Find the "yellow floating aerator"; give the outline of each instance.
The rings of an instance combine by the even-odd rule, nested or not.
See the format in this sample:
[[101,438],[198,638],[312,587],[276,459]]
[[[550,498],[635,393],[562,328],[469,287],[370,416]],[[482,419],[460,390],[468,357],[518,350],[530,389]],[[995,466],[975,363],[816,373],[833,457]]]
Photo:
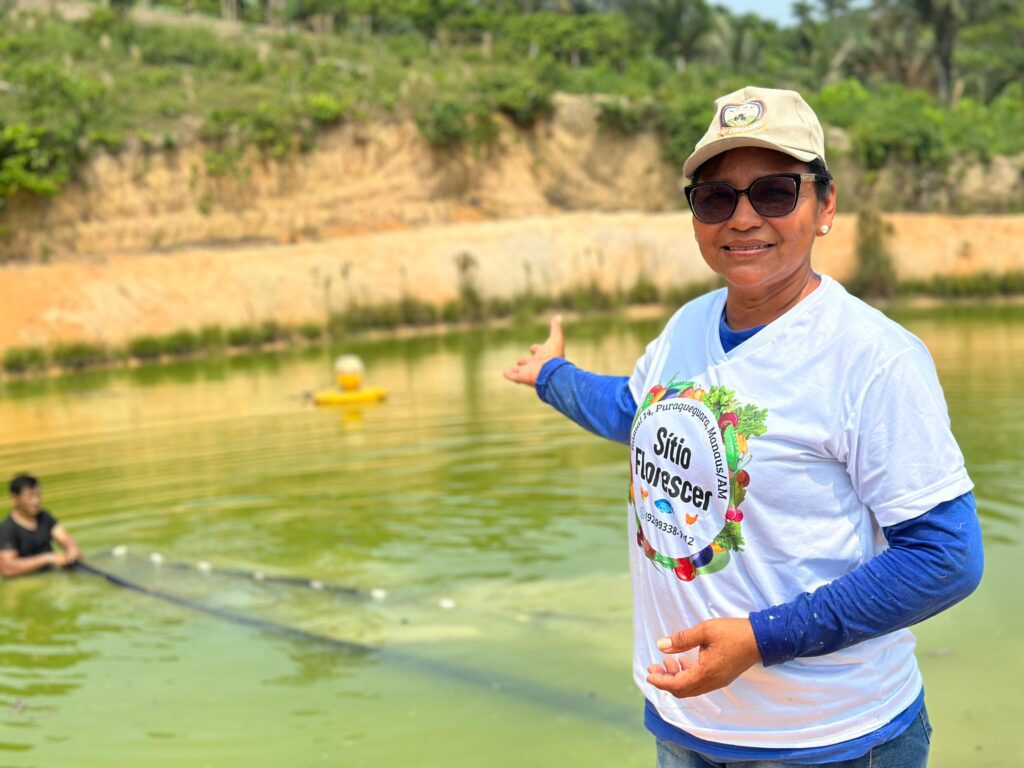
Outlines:
[[387,395],[387,390],[380,388],[362,388],[362,382],[365,368],[361,359],[354,355],[342,355],[335,360],[334,367],[337,388],[317,391],[312,398],[316,405],[331,405],[362,404],[383,401]]

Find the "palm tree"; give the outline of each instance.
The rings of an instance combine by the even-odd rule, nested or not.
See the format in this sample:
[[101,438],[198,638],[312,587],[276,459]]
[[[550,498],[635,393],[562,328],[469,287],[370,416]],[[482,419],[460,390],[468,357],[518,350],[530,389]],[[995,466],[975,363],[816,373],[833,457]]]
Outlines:
[[735,16],[720,9],[712,13],[710,28],[703,40],[701,49],[709,60],[726,66],[733,71],[740,72],[749,71],[756,66],[760,55],[761,47],[755,35],[758,25],[765,23],[753,15]]
[[711,26],[711,11],[706,0],[621,0],[619,4],[622,10],[638,29],[654,42],[655,51],[661,56],[671,59],[680,57],[684,60],[693,56],[700,40]]
[[958,31],[966,24],[979,22],[1019,5],[1019,0],[875,0],[875,7],[885,15],[895,12],[905,17],[913,17],[920,26],[930,28],[937,75],[937,93],[942,103],[951,104],[953,99],[955,74],[954,69],[954,57]]

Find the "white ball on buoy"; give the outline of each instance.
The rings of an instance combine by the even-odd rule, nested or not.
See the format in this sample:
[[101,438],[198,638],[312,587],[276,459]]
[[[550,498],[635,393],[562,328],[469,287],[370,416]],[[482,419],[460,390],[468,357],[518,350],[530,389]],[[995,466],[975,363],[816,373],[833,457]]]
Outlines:
[[372,599],[380,601],[384,600],[387,596],[387,591],[382,588],[375,588],[370,591],[370,595]]
[[265,579],[265,575],[259,571],[254,571],[251,575],[254,580],[258,581],[262,581]]
[[438,602],[438,606],[443,610],[451,610],[456,607],[456,603],[453,599],[445,597],[446,598],[441,598]]
[[324,589],[324,584],[322,581],[313,579],[308,583],[311,589],[319,591]]
[[161,554],[157,552],[152,552],[149,557],[150,561],[155,565],[159,565],[163,563],[164,558]]
[[363,362],[359,356],[355,355],[341,355],[334,360],[334,371],[341,374],[362,376],[365,372],[365,367]]
[[210,573],[212,569],[212,567],[210,563],[206,561],[200,561],[196,566],[197,570],[205,574]]
[[362,385],[365,368],[361,359],[354,355],[341,355],[334,361],[334,371],[337,385],[343,391],[350,392],[359,390]]
[[128,551],[127,546],[123,545],[114,546],[110,553],[116,557],[122,557],[126,555]]

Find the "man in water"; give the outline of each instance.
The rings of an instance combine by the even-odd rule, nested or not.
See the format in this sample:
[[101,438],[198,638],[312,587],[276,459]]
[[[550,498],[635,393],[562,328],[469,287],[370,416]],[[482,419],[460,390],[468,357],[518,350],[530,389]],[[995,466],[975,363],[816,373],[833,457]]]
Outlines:
[[[9,578],[31,573],[55,566],[67,566],[77,561],[81,555],[78,546],[60,523],[46,510],[42,508],[42,498],[39,480],[32,476],[23,474],[13,478],[9,485],[13,506],[11,513],[0,524],[0,575]],[[63,551],[54,553],[52,546],[54,539]]]

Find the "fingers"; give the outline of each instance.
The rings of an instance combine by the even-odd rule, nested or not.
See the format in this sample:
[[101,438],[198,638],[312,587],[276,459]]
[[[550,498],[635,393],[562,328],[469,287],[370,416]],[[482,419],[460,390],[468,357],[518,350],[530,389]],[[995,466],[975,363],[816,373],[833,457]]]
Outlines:
[[684,669],[683,657],[669,656],[664,658],[663,662],[666,672],[671,675],[675,675]]
[[531,373],[529,369],[524,369],[522,365],[518,365],[503,372],[503,376],[508,380],[516,383],[534,386],[536,379],[536,375]]
[[664,653],[679,653],[703,645],[705,641],[705,629],[703,623],[689,629],[680,630],[658,640],[657,644],[659,649]]
[[534,386],[542,364],[553,357],[560,357],[564,355],[564,339],[561,314],[551,318],[549,329],[549,336],[543,344],[531,344],[529,348],[531,355],[519,357],[516,361],[514,366],[503,372],[503,376],[510,381]]
[[681,698],[700,695],[729,685],[760,660],[760,653],[749,619],[730,618],[709,620],[688,629],[675,632],[658,640],[658,648],[667,654],[680,654],[689,649],[700,648],[696,662],[684,655],[666,655],[662,663],[649,667],[648,683]]
[[706,692],[702,673],[698,665],[685,669],[681,669],[674,674],[655,672],[648,672],[647,682],[657,688],[668,692],[679,698],[695,695]]
[[562,315],[556,315],[551,319],[549,327],[549,336],[546,343],[554,352],[558,356],[564,356],[564,333],[562,325]]

